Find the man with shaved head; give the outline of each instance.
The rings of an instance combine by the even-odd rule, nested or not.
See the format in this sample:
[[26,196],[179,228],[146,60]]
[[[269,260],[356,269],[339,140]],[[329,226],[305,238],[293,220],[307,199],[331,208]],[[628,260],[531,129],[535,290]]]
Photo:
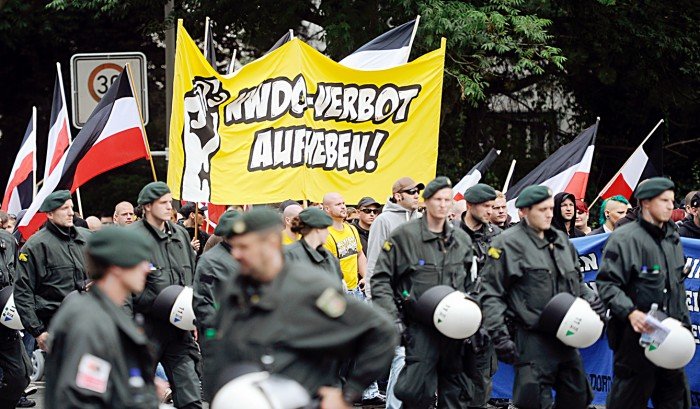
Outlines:
[[98,217],[94,216],[90,216],[85,219],[85,221],[87,224],[90,231],[98,231],[102,229],[102,223]]
[[291,244],[295,242],[299,239],[299,235],[291,231],[292,220],[304,209],[298,204],[290,204],[285,207],[283,211],[284,226],[284,230],[282,232],[282,241],[283,245],[287,245]]
[[[338,193],[332,192],[325,195],[322,202],[323,210],[333,219],[333,224],[328,227],[328,235],[324,247],[333,255],[338,258],[343,276],[343,282],[347,288],[346,293],[360,300],[366,299],[363,291],[367,265],[367,259],[364,254],[360,236],[355,226],[346,222],[347,210],[343,196]],[[363,393],[362,400],[363,405],[375,405],[384,403],[384,399],[379,393],[377,383],[373,382]]]
[[115,207],[115,211],[113,217],[114,223],[120,226],[125,226],[133,223],[135,219],[134,208],[132,204],[126,201],[118,203]]
[[366,270],[367,260],[362,251],[362,247],[359,235],[355,227],[345,221],[347,214],[347,210],[343,196],[334,192],[326,194],[323,198],[323,209],[333,220],[333,225],[329,227],[329,235],[324,246],[336,257],[339,259],[341,268],[348,291],[360,299],[364,299],[363,289]]

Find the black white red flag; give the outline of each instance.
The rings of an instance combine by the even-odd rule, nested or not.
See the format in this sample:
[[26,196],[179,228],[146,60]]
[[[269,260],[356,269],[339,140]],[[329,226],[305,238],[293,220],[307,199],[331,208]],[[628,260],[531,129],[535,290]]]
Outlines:
[[20,210],[28,208],[32,201],[34,195],[36,166],[36,106],[32,110],[32,115],[18,152],[11,170],[10,175],[3,197],[1,209],[8,213],[17,215]]
[[71,139],[68,113],[63,84],[60,63],[57,63],[57,74],[54,86],[48,138],[46,160],[44,170],[44,179],[46,180],[57,165],[62,156],[70,144]]
[[348,67],[360,70],[381,70],[395,67],[407,63],[411,52],[412,44],[420,18],[420,15],[417,18],[392,29],[370,41],[340,61],[339,63]]
[[65,189],[72,192],[96,176],[123,165],[142,158],[150,159],[150,152],[146,144],[145,133],[137,102],[134,95],[127,69],[124,69],[107,91],[72,143],[60,159],[55,169],[45,181],[17,228],[26,240],[42,225],[46,218],[45,214],[37,212],[47,195],[55,191]]
[[596,124],[586,129],[571,142],[561,147],[540,164],[532,171],[507,191],[506,196],[508,211],[513,221],[519,220],[515,204],[517,198],[524,188],[533,185],[543,185],[549,187],[553,193],[567,192],[575,195],[578,200],[584,198],[590,171],[595,145],[595,138],[598,127],[597,121]]
[[496,158],[500,155],[501,151],[492,148],[483,160],[476,164],[453,188],[454,200],[460,201],[464,198],[463,193],[469,188],[477,184],[481,179]]
[[605,199],[617,195],[622,195],[629,200],[638,183],[648,178],[662,175],[663,167],[662,159],[663,145],[662,135],[653,133],[663,121],[662,119],[657,125],[632,154],[622,167],[604,188],[599,195],[600,198]]

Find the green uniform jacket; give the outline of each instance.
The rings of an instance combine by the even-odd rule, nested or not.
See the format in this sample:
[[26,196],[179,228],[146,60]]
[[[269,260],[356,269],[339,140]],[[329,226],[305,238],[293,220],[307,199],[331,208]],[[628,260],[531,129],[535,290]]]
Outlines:
[[214,358],[205,368],[207,384],[217,385],[217,376],[230,364],[245,362],[261,364],[266,370],[284,375],[299,382],[312,396],[323,385],[339,386],[338,364],[352,357],[356,363],[344,387],[358,394],[374,380],[381,376],[389,366],[398,340],[393,326],[384,313],[373,310],[370,306],[342,293],[337,288],[337,279],[307,263],[285,262],[283,269],[271,283],[256,286],[250,278],[240,275],[230,282],[225,291],[217,317],[218,331],[215,337],[205,341],[205,349],[210,350]]
[[55,316],[50,328],[51,352],[48,356],[46,367],[46,399],[54,409],[71,408],[87,409],[92,408],[158,408],[158,401],[153,383],[152,358],[147,347],[147,339],[123,310],[116,305],[95,285],[89,292],[70,298]]
[[13,236],[5,230],[0,229],[0,289],[12,284],[17,281],[16,262],[17,264],[17,243]]
[[15,284],[14,296],[17,308],[24,327],[32,336],[37,337],[46,330],[54,314],[67,294],[76,289],[83,290],[87,280],[84,261],[85,237],[74,228],[70,228],[68,233],[48,221],[46,226],[30,237],[21,250],[18,259],[19,280]]
[[557,229],[551,228],[545,232],[545,238],[538,237],[535,231],[524,221],[505,231],[494,239],[488,253],[488,258],[482,271],[483,287],[480,293],[485,327],[493,338],[515,335],[508,332],[505,319],[511,320],[516,325],[530,329],[535,326],[544,307],[555,294],[566,292],[589,301],[595,298],[593,291],[584,284],[579,267],[579,255],[565,234]]
[[322,245],[315,249],[311,248],[302,237],[301,239],[284,247],[284,252],[286,260],[300,262],[308,262],[329,273],[331,277],[338,280],[338,288],[342,290],[342,283],[343,276],[338,259],[328,252],[326,248]]
[[[603,257],[596,280],[597,289],[605,305],[610,308],[613,318],[610,323],[609,332],[612,336],[616,329],[631,325],[627,317],[635,309],[645,312],[649,310],[652,303],[657,303],[660,310],[690,327],[690,320],[683,281],[685,260],[675,224],[667,222],[663,230],[639,218],[636,222],[629,223],[615,230],[611,235],[604,249]],[[652,273],[654,265],[660,265],[659,274]],[[642,266],[647,266],[647,273],[642,273]]]
[[[428,228],[427,216],[403,224],[394,230],[387,241],[382,246],[382,251],[377,260],[371,280],[372,300],[390,314],[395,320],[399,318],[399,308],[394,300],[402,300],[409,303],[414,302],[428,289],[438,285],[447,285],[461,291],[467,291],[467,273],[470,269],[472,261],[472,244],[468,235],[448,222],[444,224],[445,228],[443,233],[433,233]],[[410,315],[410,310],[403,313]],[[405,315],[404,319],[412,319]]]
[[219,296],[226,283],[239,272],[239,263],[231,256],[231,248],[228,243],[222,241],[203,254],[200,258],[195,269],[194,286],[194,300],[193,304],[198,325],[200,329],[204,329],[212,327],[214,318],[219,304]]
[[133,312],[147,314],[150,310],[153,302],[159,293],[165,288],[171,285],[192,286],[194,276],[195,254],[190,245],[189,235],[183,227],[169,221],[165,223],[165,230],[161,231],[155,228],[144,219],[133,223],[128,227],[140,234],[153,239],[155,250],[150,261],[152,265],[150,273],[147,277],[146,287],[143,292],[135,296],[133,300]]

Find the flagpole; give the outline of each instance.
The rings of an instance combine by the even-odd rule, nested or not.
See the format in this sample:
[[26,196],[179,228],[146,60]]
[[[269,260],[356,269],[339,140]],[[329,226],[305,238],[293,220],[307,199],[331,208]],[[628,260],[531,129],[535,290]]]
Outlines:
[[[60,62],[56,63],[58,79],[60,88],[62,102],[64,109],[68,110],[67,109],[63,82]],[[76,188],[76,197],[78,204],[78,209],[80,214],[83,219],[85,218],[83,211],[82,201],[80,192],[79,188]],[[72,136],[70,131],[68,131],[69,147],[72,143]],[[71,125],[67,125],[68,127]]]
[[234,49],[233,52],[231,60],[227,70],[227,75],[229,75],[233,73],[235,68],[235,61],[237,54],[237,49]]
[[415,23],[413,29],[411,37],[409,42],[408,49],[409,57],[411,51],[413,42],[416,35],[421,15],[417,15]]
[[[621,172],[625,167],[633,155],[630,156],[625,162],[622,166],[610,180],[601,191],[594,200],[588,207],[589,211],[594,205],[600,197],[600,194],[606,191],[612,184]],[[657,129],[664,121],[664,119],[661,119],[635,150],[635,151],[644,145]]]
[[37,135],[36,125],[37,119],[36,121],[37,110],[36,106],[33,106],[32,111],[33,130],[34,134],[34,151],[32,155],[33,157],[33,162],[32,183],[33,189],[32,196],[33,200],[36,197],[37,189],[36,172],[37,174],[37,163],[36,156],[37,158],[36,139],[36,133]]
[[204,47],[204,53],[205,59],[209,60],[208,49],[208,43],[210,32],[209,34],[210,28],[210,18],[207,16],[205,20],[205,27],[204,44],[203,49]]
[[514,159],[512,161],[503,187],[502,192],[504,194],[507,192],[509,185],[511,179],[514,171],[514,167],[515,167],[517,161]]
[[139,114],[140,124],[143,134],[145,144],[148,154],[148,158],[150,165],[154,182],[155,181],[158,181],[150,148],[150,146],[145,128],[143,122],[141,107],[139,99],[134,91],[134,85],[132,79],[132,72],[131,67],[129,63],[127,63],[124,68],[128,70],[128,74],[131,90],[137,105],[137,109]]
[[80,190],[78,189],[77,188],[75,192],[76,194],[78,205],[78,210],[81,216],[81,218],[85,219],[85,215],[83,212],[82,202],[81,197]]

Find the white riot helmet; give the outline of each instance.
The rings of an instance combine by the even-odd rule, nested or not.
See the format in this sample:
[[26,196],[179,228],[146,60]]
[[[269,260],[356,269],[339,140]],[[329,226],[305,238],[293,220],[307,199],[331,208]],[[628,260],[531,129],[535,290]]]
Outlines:
[[545,306],[539,318],[538,328],[544,332],[555,336],[566,345],[577,348],[586,348],[592,345],[601,337],[604,325],[598,314],[592,309],[587,301],[567,293],[558,293]]
[[266,371],[262,371],[254,365],[246,364],[241,364],[225,370],[222,379],[231,379],[223,384],[215,394],[210,407],[212,409],[297,409],[307,407],[311,401],[309,394],[298,382],[279,375],[272,375]]
[[0,323],[9,328],[15,330],[22,330],[24,329],[14,302],[13,287],[11,286],[7,286],[0,290]]
[[657,366],[666,369],[680,369],[687,365],[692,359],[696,350],[695,340],[691,332],[686,328],[678,320],[669,317],[659,321],[670,331],[660,344],[655,341],[646,347],[644,352],[647,359]]
[[170,285],[161,291],[153,302],[152,309],[152,314],[156,317],[169,322],[176,327],[187,331],[191,331],[195,329],[195,317],[193,305],[193,289],[189,287],[185,287],[177,285]]
[[425,325],[432,326],[445,336],[454,339],[464,339],[468,338],[478,331],[482,320],[482,314],[480,306],[472,297],[447,285],[440,285],[431,288],[423,293],[418,300],[415,307],[418,320]]

